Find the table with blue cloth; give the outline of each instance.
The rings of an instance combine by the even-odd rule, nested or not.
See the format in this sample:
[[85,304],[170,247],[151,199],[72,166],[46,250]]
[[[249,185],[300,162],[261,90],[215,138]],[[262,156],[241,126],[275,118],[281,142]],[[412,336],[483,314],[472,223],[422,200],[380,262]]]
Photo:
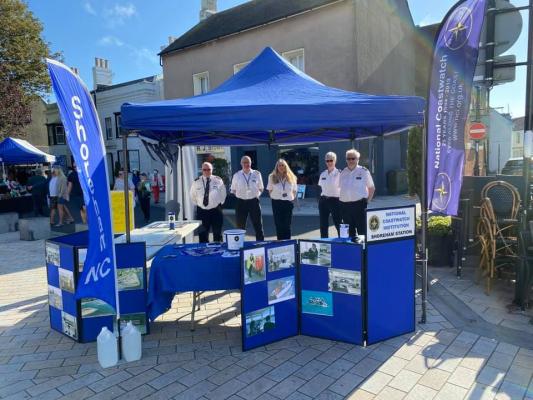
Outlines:
[[203,244],[187,244],[183,245],[168,245],[163,247],[154,258],[151,266],[148,290],[148,302],[147,306],[149,319],[153,321],[160,315],[170,309],[173,298],[176,293],[190,291],[194,292],[193,299],[193,309],[191,321],[194,322],[194,311],[197,294],[203,291],[225,290],[240,289],[241,285],[240,268],[240,257],[239,252],[235,252],[233,257],[227,257],[228,253],[225,246],[215,246]]

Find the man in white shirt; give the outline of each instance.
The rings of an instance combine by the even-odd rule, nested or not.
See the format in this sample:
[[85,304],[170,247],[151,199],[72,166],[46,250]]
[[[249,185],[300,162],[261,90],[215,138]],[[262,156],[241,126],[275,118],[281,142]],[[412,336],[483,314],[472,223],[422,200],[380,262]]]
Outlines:
[[331,214],[338,235],[340,235],[339,227],[341,222],[341,218],[339,198],[340,194],[340,176],[341,172],[336,168],[336,154],[333,152],[328,152],[325,156],[325,160],[327,169],[321,173],[318,184],[321,188],[321,195],[319,201],[320,229],[321,238],[328,238],[329,224],[329,215]]
[[347,167],[340,173],[340,194],[341,214],[344,223],[349,224],[349,233],[350,237],[354,237],[357,229],[357,234],[366,235],[366,222],[365,213],[368,202],[372,200],[375,190],[374,182],[369,171],[364,167],[358,165],[360,153],[354,149],[346,151]]
[[222,242],[222,227],[223,221],[222,206],[226,197],[226,188],[221,178],[212,174],[213,168],[212,164],[205,161],[202,165],[202,175],[193,182],[190,191],[190,196],[193,202],[197,207],[197,219],[201,220],[202,224],[199,229],[199,239],[200,243],[205,243],[209,242],[209,232],[212,228],[214,242]]
[[242,169],[233,175],[230,191],[235,195],[237,199],[235,211],[236,211],[236,224],[239,229],[246,229],[246,222],[249,215],[253,225],[257,241],[263,241],[264,237],[261,210],[259,199],[264,187],[260,172],[255,170],[251,169],[251,158],[247,156],[243,156],[241,160]]

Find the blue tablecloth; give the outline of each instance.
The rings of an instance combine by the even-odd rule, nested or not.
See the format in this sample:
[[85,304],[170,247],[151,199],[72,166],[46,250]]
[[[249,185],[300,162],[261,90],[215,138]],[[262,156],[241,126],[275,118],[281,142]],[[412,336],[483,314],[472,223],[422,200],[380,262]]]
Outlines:
[[147,307],[150,320],[154,320],[169,309],[176,292],[240,289],[241,284],[240,269],[240,256],[234,257],[224,257],[220,254],[194,256],[183,253],[196,248],[201,249],[206,245],[196,244],[188,245],[167,245],[158,252],[152,263],[148,289],[148,302]]

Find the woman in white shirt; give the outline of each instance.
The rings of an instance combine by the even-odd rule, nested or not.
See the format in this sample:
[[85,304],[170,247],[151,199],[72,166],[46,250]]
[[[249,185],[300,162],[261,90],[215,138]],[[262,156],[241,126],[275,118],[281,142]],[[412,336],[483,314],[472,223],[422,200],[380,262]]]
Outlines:
[[272,200],[272,207],[277,237],[278,240],[291,239],[291,228],[293,205],[293,201],[295,200],[297,191],[297,182],[296,177],[285,160],[281,159],[277,161],[274,171],[269,176],[267,188]]

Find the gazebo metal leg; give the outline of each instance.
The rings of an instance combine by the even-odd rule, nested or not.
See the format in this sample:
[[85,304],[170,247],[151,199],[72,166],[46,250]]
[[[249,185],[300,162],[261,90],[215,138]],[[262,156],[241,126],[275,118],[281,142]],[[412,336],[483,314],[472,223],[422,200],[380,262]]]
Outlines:
[[190,330],[193,331],[195,330],[195,316],[196,304],[196,300],[197,292],[193,292],[193,301],[191,315],[191,326]]

